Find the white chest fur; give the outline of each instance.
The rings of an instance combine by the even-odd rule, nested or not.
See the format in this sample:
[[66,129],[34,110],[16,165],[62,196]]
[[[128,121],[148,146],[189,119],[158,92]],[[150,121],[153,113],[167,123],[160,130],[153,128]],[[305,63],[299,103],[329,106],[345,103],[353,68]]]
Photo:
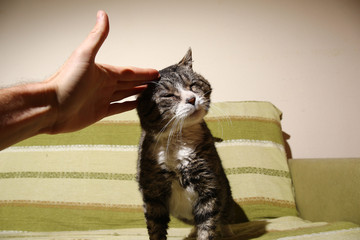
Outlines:
[[[169,201],[169,208],[170,214],[177,218],[185,219],[189,220],[193,220],[193,212],[192,214],[193,205],[196,201],[199,195],[196,193],[191,185],[185,188],[181,186],[178,179],[174,179],[172,183],[171,188],[171,195]],[[180,167],[185,167],[188,165],[191,158],[190,156],[193,151],[193,147],[182,146],[177,148],[168,149],[168,153],[164,150],[160,150],[158,154],[158,160],[161,165],[166,168],[170,170],[175,171]]]
[[[159,164],[164,168],[179,173],[179,168],[186,168],[192,159],[193,155],[197,145],[201,140],[201,135],[198,130],[200,126],[194,126],[189,129],[184,129],[181,137],[174,136],[169,142],[167,138],[163,141],[159,142],[158,147],[155,151],[157,151],[157,159]],[[193,220],[193,206],[198,198],[198,193],[194,191],[194,187],[190,185],[185,188],[180,185],[179,179],[174,179],[172,183],[171,190],[172,192],[169,201],[169,210],[171,215],[178,218],[190,220]]]
[[[184,219],[191,221],[193,220],[193,204],[198,200],[198,194],[194,190],[191,185],[185,188],[181,186],[178,179],[174,179],[172,183],[171,188],[171,195],[169,201],[169,208],[170,214],[177,218]],[[158,154],[158,160],[161,165],[169,170],[177,172],[180,167],[187,167],[187,166],[191,160],[191,155],[193,152],[193,147],[184,145],[179,147],[175,148],[168,149],[167,153],[165,149],[160,150]]]
[[189,221],[193,220],[193,205],[196,201],[198,197],[198,195],[194,190],[192,187],[182,188],[184,187],[180,186],[179,182],[174,180],[172,183],[172,192],[169,203],[169,208],[170,214],[177,218],[191,220]]

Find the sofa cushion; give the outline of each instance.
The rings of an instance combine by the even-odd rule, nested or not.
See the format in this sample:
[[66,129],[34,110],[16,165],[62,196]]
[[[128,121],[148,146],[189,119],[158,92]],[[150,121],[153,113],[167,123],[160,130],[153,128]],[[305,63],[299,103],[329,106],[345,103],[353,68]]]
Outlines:
[[[73,133],[54,135],[41,135],[25,140],[12,147],[0,152],[0,230],[55,231],[145,227],[145,223],[142,208],[142,202],[135,178],[136,174],[137,145],[140,134],[139,122],[135,110],[107,118],[83,130]],[[206,119],[213,135],[224,140],[216,144],[231,185],[234,198],[244,209],[250,219],[272,218],[297,214],[296,212],[280,123],[281,112],[269,102],[225,102],[212,104],[211,110]],[[184,227],[185,225],[173,219],[169,227]]]
[[[246,223],[231,225],[235,236],[227,239],[237,240],[242,239],[273,240],[302,240],[306,239],[313,240],[337,240],[341,239],[352,240],[359,240],[360,228],[358,225],[348,222],[336,222],[332,223],[320,222],[311,222],[303,220],[297,217],[279,217],[281,218],[271,219],[264,221],[255,221]],[[80,239],[93,240],[145,240],[149,239],[146,227],[142,228],[112,229],[97,230],[79,231],[45,232],[30,232],[0,231],[0,239],[52,240],[56,239],[67,240],[76,240]],[[168,231],[168,239],[175,240],[183,240],[189,233],[191,229],[189,226],[185,228],[170,228]],[[224,238],[216,237],[215,240],[219,240]],[[185,238],[189,240],[196,240],[192,238],[191,239]]]

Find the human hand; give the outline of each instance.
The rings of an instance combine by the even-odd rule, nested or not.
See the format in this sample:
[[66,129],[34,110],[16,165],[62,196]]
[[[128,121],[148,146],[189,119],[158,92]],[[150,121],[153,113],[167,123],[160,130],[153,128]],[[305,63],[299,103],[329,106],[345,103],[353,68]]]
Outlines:
[[114,103],[114,102],[139,93],[146,88],[145,84],[149,81],[158,79],[159,75],[158,71],[154,69],[145,69],[133,67],[117,67],[109,65],[94,63],[95,57],[102,44],[106,38],[109,31],[109,23],[107,14],[101,10],[97,14],[97,21],[95,26],[88,36],[83,42],[73,53],[56,74],[46,81],[51,87],[51,91],[55,92],[54,101],[53,105],[55,110],[53,117],[53,124],[44,132],[51,133],[55,133],[75,131],[90,125],[107,116],[130,110],[136,107],[136,101],[131,101],[120,103]]

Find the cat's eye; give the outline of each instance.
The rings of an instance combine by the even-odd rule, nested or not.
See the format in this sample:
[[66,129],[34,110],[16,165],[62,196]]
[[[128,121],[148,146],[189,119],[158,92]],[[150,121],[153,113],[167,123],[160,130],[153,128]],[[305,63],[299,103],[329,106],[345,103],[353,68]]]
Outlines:
[[166,94],[165,94],[160,97],[169,98],[175,97],[175,95],[170,93]]
[[190,90],[192,91],[196,91],[198,88],[196,84],[194,83],[193,82],[190,86]]

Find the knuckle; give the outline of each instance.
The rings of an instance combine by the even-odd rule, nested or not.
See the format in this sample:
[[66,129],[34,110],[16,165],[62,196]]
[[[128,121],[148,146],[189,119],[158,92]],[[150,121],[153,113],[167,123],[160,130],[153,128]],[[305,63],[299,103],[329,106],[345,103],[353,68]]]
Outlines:
[[125,67],[127,68],[124,68],[121,72],[122,77],[125,79],[131,80],[133,79],[135,75],[135,71],[130,67]]

